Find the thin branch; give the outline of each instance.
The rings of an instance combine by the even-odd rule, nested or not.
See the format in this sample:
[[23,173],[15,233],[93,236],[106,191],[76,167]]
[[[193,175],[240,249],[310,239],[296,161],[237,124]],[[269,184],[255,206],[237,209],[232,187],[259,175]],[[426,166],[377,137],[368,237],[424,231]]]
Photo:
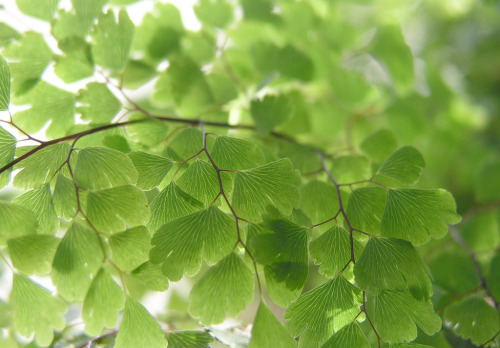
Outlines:
[[90,348],[92,344],[92,343],[97,342],[107,337],[115,335],[119,332],[117,331],[119,330],[115,329],[110,332],[99,336],[91,339],[88,341],[77,347],[80,348]]
[[381,346],[381,337],[375,328],[369,315],[366,309],[366,293],[367,292],[363,291],[363,299],[362,312],[364,312],[368,322],[377,338],[378,348],[382,347]]
[[449,300],[436,311],[436,314],[439,314],[443,312],[446,308],[459,299],[465,296],[476,292],[482,289],[482,286],[480,285],[477,286],[469,290],[456,294]]

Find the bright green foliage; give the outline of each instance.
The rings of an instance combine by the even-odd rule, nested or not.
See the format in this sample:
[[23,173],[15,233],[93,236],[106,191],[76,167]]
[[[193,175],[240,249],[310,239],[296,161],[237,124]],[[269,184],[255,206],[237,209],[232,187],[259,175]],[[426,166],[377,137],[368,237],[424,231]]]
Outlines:
[[143,346],[148,347],[154,347],[163,348],[167,347],[167,342],[160,327],[156,321],[141,304],[131,297],[127,295],[125,308],[122,320],[116,340],[115,347],[118,348],[131,348]]
[[421,171],[425,165],[422,155],[414,148],[410,146],[406,146],[399,149],[388,157],[382,164],[376,174],[377,180],[380,177],[388,178],[402,184],[413,184],[417,182],[420,177]]
[[161,227],[152,238],[152,248],[150,254],[150,258],[153,263],[163,263],[162,271],[172,281],[179,281],[184,273],[191,275],[196,274],[199,270],[201,265],[202,253],[206,262],[210,264],[215,264],[231,251],[236,242],[236,236],[234,232],[234,220],[216,207],[212,206],[197,212],[171,221]]
[[219,323],[223,321],[227,314],[234,316],[241,312],[252,299],[254,294],[254,284],[252,274],[240,257],[233,253],[231,253],[207,271],[199,281],[195,283],[190,293],[189,308],[189,313],[206,325],[215,323]]
[[107,232],[117,232],[125,229],[125,225],[132,227],[144,225],[149,221],[150,215],[147,199],[143,191],[135,186],[127,185],[102,190],[89,192],[87,196],[87,216],[89,220],[98,231]]
[[74,179],[76,184],[80,187],[86,189],[101,189],[136,183],[138,174],[131,160],[124,154],[119,151],[106,148],[90,147],[85,148],[78,152],[78,156],[74,172]]
[[11,295],[11,300],[14,306],[14,324],[17,330],[22,336],[27,337],[34,333],[36,341],[40,346],[48,346],[52,341],[54,337],[53,330],[62,330],[66,324],[63,316],[66,311],[66,305],[59,299],[51,296],[49,292],[24,276],[15,274],[13,278],[13,285]]
[[289,320],[285,325],[295,337],[300,334],[299,347],[319,347],[334,333],[349,323],[357,316],[361,303],[361,291],[343,277],[339,276],[330,280],[316,288],[304,294],[295,302],[290,305],[285,312],[284,319]]
[[85,332],[91,335],[97,335],[102,331],[103,327],[114,327],[118,317],[118,311],[122,309],[125,303],[125,297],[122,290],[114,281],[109,273],[105,270],[101,269],[94,278],[90,287],[86,295],[82,310],[82,317],[86,322]]
[[14,267],[25,274],[45,274],[50,272],[56,249],[60,240],[52,236],[44,235],[26,235],[15,238],[9,239],[7,243],[9,251],[9,255]]
[[129,18],[126,10],[122,9],[118,15],[118,22],[115,22],[115,13],[110,10],[105,14],[100,14],[91,34],[93,41],[92,52],[95,63],[103,68],[107,68],[118,71],[123,69],[127,60],[130,51],[135,30],[135,27]]
[[56,137],[65,135],[66,131],[72,126],[74,122],[75,105],[74,95],[41,80],[27,93],[14,98],[12,102],[17,105],[28,104],[32,104],[29,109],[17,112],[13,116],[14,121],[27,132],[36,132],[43,128],[46,123],[51,121],[45,132],[48,137]]
[[252,101],[250,111],[253,118],[259,130],[264,133],[267,133],[271,131],[277,126],[283,123],[291,118],[293,110],[291,102],[286,95],[267,95],[262,99],[257,99]]
[[428,300],[417,300],[407,291],[391,290],[387,290],[374,297],[373,302],[367,303],[367,310],[379,334],[388,342],[395,343],[414,340],[417,336],[417,326],[430,337],[441,329],[441,318],[433,312],[432,305]]
[[84,227],[77,223],[73,223],[59,244],[53,261],[51,277],[53,282],[56,286],[59,294],[69,301],[76,300],[83,300],[92,282],[92,278],[98,271],[101,266],[103,258],[103,252],[100,246],[99,237],[92,231]]
[[297,346],[295,341],[287,330],[281,324],[263,301],[260,302],[252,327],[252,337],[248,346],[250,348],[268,347],[271,346],[278,348],[293,348]]
[[364,250],[354,268],[354,273],[356,281],[361,289],[368,290],[373,293],[377,293],[385,289],[408,289],[418,299],[428,299],[432,292],[431,283],[429,277],[429,272],[414,247],[408,242],[400,239],[372,238],[368,242]]
[[297,187],[300,182],[300,177],[298,171],[294,170],[290,161],[286,159],[282,159],[259,167],[238,172],[235,176],[232,203],[235,210],[239,217],[246,218],[252,221],[260,221],[260,216],[265,210],[266,206],[270,205],[276,207],[282,214],[289,215],[293,207],[297,205],[299,198],[299,192]]
[[97,83],[88,83],[86,88],[79,91],[76,101],[84,105],[76,108],[76,111],[81,114],[82,119],[97,123],[105,123],[111,121],[121,108],[121,103],[106,86],[105,84]]
[[0,56],[0,111],[7,110],[10,102],[10,70],[8,65],[4,58]]
[[451,323],[451,326],[456,333],[465,339],[471,339],[472,343],[479,345],[491,339],[498,331],[500,324],[498,312],[481,298],[473,297],[469,297],[462,301],[452,305],[445,310],[444,318]]
[[431,237],[438,239],[443,237],[447,232],[447,223],[453,224],[458,222],[462,219],[456,213],[455,203],[450,193],[444,190],[395,189],[388,190],[385,210],[381,224],[381,231],[382,235],[387,237],[405,239],[417,245],[427,242]]
[[29,191],[16,198],[13,202],[34,212],[37,218],[39,224],[37,229],[37,233],[42,234],[55,234],[59,226],[59,221],[53,206],[52,198],[49,185],[45,184],[38,189]]
[[151,238],[147,229],[143,226],[139,226],[122,232],[113,234],[110,238],[109,241],[112,252],[112,258],[114,263],[124,271],[131,271],[138,267],[149,259],[148,255],[151,247],[150,239]]
[[172,220],[188,215],[197,211],[203,207],[203,204],[192,197],[183,191],[173,182],[172,182],[161,191],[151,204],[151,218],[148,224],[149,229],[154,232],[162,225]]
[[69,144],[63,142],[63,143],[51,145],[44,148],[20,163],[20,164],[17,168],[23,168],[15,177],[13,181],[13,185],[20,188],[36,188],[49,181],[58,171],[62,163],[66,160],[67,154],[70,148]]
[[171,332],[167,335],[168,347],[173,348],[209,348],[209,345],[213,340],[212,336],[206,332],[200,331],[179,331],[177,332]]
[[7,238],[20,236],[28,234],[35,234],[38,226],[38,223],[35,214],[31,211],[17,204],[3,201],[0,201],[0,219],[2,222],[0,225],[0,235]]
[[197,348],[222,345],[255,347],[438,348],[499,345],[500,257],[500,167],[498,153],[500,99],[498,93],[500,23],[495,2],[427,0],[418,6],[406,1],[234,0],[198,0],[190,13],[168,1],[124,0],[13,0],[0,6],[0,55],[0,279],[13,275],[15,281],[0,283],[0,346],[8,348],[51,346],[170,347]]
[[12,94],[16,95],[21,94],[32,88],[39,80],[41,75],[52,59],[52,52],[43,38],[40,34],[32,32],[25,32],[21,38],[14,44],[8,46],[2,51],[2,55],[9,60],[14,61],[9,64],[12,77]]
[[[321,273],[329,277],[333,277],[339,273],[349,261],[351,257],[351,253],[349,233],[341,227],[336,226],[326,231],[319,237],[309,244],[310,254],[315,263],[321,265],[319,271]],[[354,240],[354,255],[356,260],[358,260],[362,250],[362,245],[356,240]],[[358,284],[361,286],[358,279],[357,280]],[[331,250],[335,250],[334,254]]]
[[172,166],[172,161],[166,158],[160,156],[152,155],[148,153],[137,151],[139,152],[133,152],[128,155],[135,167],[138,173],[137,186],[145,190],[151,189],[159,185]]
[[218,168],[223,169],[243,170],[253,168],[263,164],[264,160],[262,152],[259,147],[252,143],[241,139],[225,136],[221,136],[216,139],[210,154]]
[[367,348],[371,348],[366,338],[356,322],[354,322],[345,326],[340,330],[335,333],[321,348],[339,348],[348,347]]
[[354,190],[350,195],[346,212],[352,227],[376,235],[380,234],[381,223],[384,212],[386,197],[386,192],[383,188],[377,187],[363,187]]

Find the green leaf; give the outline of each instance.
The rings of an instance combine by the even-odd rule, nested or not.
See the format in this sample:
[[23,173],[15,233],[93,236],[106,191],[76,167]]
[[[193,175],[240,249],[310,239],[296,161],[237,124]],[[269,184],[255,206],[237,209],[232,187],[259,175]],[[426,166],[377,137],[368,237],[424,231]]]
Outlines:
[[144,152],[138,152],[129,153],[128,155],[135,167],[138,173],[137,186],[144,190],[149,190],[158,186],[172,167],[172,163],[169,159]]
[[71,11],[67,12],[63,10],[59,10],[58,17],[53,24],[53,36],[59,40],[72,37],[76,37],[85,38],[88,33],[90,28],[96,17],[100,13],[102,8],[109,0],[71,0],[72,4],[72,8]]
[[89,147],[83,149],[78,152],[78,156],[74,170],[74,179],[76,184],[80,187],[86,189],[101,189],[137,183],[138,174],[133,163],[128,156],[119,151],[113,149],[97,147]]
[[480,345],[488,341],[497,333],[500,326],[499,316],[497,311],[483,299],[476,297],[469,297],[458,303],[453,304],[445,309],[444,320],[450,322],[450,326],[458,335],[464,339],[471,339],[472,343],[476,345]]
[[401,290],[407,289],[418,299],[428,299],[432,292],[432,286],[429,278],[430,273],[415,249],[409,242],[400,239],[372,238],[368,242],[363,252],[354,267],[354,273],[356,282],[361,289],[368,290],[372,293],[378,293],[386,289]]
[[51,21],[56,10],[59,0],[52,0],[36,1],[34,2],[30,0],[16,0],[16,4],[19,10],[25,14],[29,16],[35,17],[47,21]]
[[36,216],[32,211],[17,204],[3,201],[0,201],[0,221],[2,222],[0,225],[0,236],[11,238],[31,234],[35,234],[38,226]]
[[163,103],[173,97],[177,108],[182,114],[194,116],[205,111],[208,106],[212,105],[213,101],[213,96],[204,74],[198,65],[189,58],[181,56],[174,56],[169,62],[170,64],[167,70],[161,74],[155,85],[155,91],[153,98],[156,102]]
[[75,187],[73,181],[60,174],[57,177],[56,184],[53,193],[53,203],[54,209],[56,213],[59,217],[63,217],[69,221],[74,217],[78,207],[76,194]]
[[52,236],[44,235],[28,235],[10,239],[7,242],[10,259],[13,265],[17,270],[26,274],[45,274],[50,272],[56,249],[60,240]]
[[37,233],[42,234],[55,234],[59,227],[59,220],[53,206],[52,197],[49,184],[45,184],[38,189],[29,191],[13,200],[13,202],[22,206],[34,212],[37,218],[39,224],[38,226]]
[[498,251],[491,260],[489,276],[487,281],[487,285],[496,301],[500,303],[500,274],[497,269],[500,269],[500,254]]
[[183,191],[172,181],[168,186],[163,189],[156,197],[151,204],[151,218],[148,224],[148,228],[152,231],[156,231],[161,226],[168,222],[195,212],[199,210],[203,207],[203,204],[192,197]]
[[279,71],[285,76],[292,78],[296,78],[303,81],[308,81],[312,79],[314,75],[314,67],[313,63],[310,59],[305,52],[299,50],[292,45],[288,44],[280,50],[277,58]]
[[[182,175],[177,182],[177,185],[185,192],[207,206],[213,202],[220,192],[220,188],[217,174],[213,166],[205,161],[195,160]],[[226,174],[228,173],[220,173],[223,186],[226,193],[228,190],[228,185],[230,188],[230,178]]]
[[414,340],[417,336],[417,326],[428,335],[433,335],[441,329],[441,318],[433,312],[432,305],[429,301],[420,301],[416,299],[407,291],[389,290],[385,290],[378,295],[373,297],[373,301],[368,301],[367,306],[367,311],[378,333],[386,342],[395,343]]
[[387,178],[403,185],[414,184],[419,180],[422,170],[425,166],[425,162],[420,152],[413,147],[409,146],[405,146],[397,150],[386,159],[376,173],[376,180],[380,177]]
[[94,69],[91,53],[90,45],[81,38],[75,37],[70,37],[59,41],[58,42],[58,48],[65,54],[62,56],[55,56],[54,73],[62,80],[66,83],[74,82],[93,75]]
[[385,129],[381,129],[371,134],[367,137],[361,142],[360,147],[361,151],[376,162],[382,162],[397,149],[397,140],[393,133],[389,130]]
[[[174,160],[179,161],[183,161],[193,156],[201,150],[203,146],[203,136],[200,130],[196,128],[185,128],[187,129],[182,129],[176,133],[169,145],[167,149],[167,155]],[[211,138],[207,138],[207,141]]]
[[157,322],[140,303],[130,296],[127,296],[123,317],[116,340],[115,348],[129,348],[144,347],[167,348],[167,342],[161,328]]
[[87,210],[86,215],[98,231],[107,232],[116,232],[124,230],[126,226],[133,227],[146,224],[149,220],[150,216],[150,212],[147,199],[143,191],[135,186],[128,185],[88,192],[87,197]]
[[37,344],[41,346],[48,346],[52,341],[54,337],[54,330],[62,330],[65,326],[65,321],[63,316],[67,309],[65,304],[59,299],[54,297],[46,290],[22,275],[14,274],[11,295],[11,300],[14,307],[14,312],[13,317],[16,330],[19,334],[27,338],[34,333]]
[[283,319],[290,320],[284,324],[294,336],[300,336],[299,347],[316,347],[321,345],[337,331],[354,320],[355,317],[359,314],[362,301],[361,291],[343,277],[338,276],[300,296],[298,300],[290,305],[286,310]]
[[74,95],[64,90],[58,88],[44,81],[39,81],[36,86],[27,93],[14,98],[12,102],[17,105],[30,104],[31,107],[25,110],[16,112],[13,116],[14,122],[26,132],[30,134],[40,131],[50,121],[45,133],[47,137],[57,138],[66,135],[67,130],[74,124],[75,104]]
[[[321,161],[320,159],[311,147],[293,143],[288,141],[280,141],[278,144],[278,153],[280,157],[285,157],[289,158],[292,162],[295,168],[303,173],[307,173],[311,172],[316,171],[321,167]],[[295,133],[295,130],[292,132]]]
[[318,223],[323,222],[333,217],[337,213],[339,208],[338,203],[337,194],[334,186],[323,181],[314,180],[305,184],[300,187],[300,197],[299,208],[310,217],[313,223]]
[[264,159],[263,154],[259,147],[255,144],[241,139],[225,136],[220,136],[216,139],[210,154],[216,165],[221,169],[243,170],[252,168],[264,164]]
[[270,347],[283,348],[292,348],[297,347],[296,341],[277,319],[264,302],[261,300],[253,323],[250,342],[248,346],[250,348]]
[[[265,273],[268,293],[271,299],[277,304],[284,307],[299,296],[306,280],[308,274],[307,229],[292,222],[280,216],[267,215],[265,218],[265,225],[267,230],[260,231],[250,239],[250,246],[254,257],[257,262],[265,265]],[[254,234],[255,232],[251,229],[249,233]]]
[[138,267],[149,259],[149,251],[151,247],[150,239],[151,239],[149,232],[144,226],[139,226],[119,233],[114,234],[109,238],[109,242],[112,252],[112,258],[114,263],[123,271],[131,271]]
[[2,55],[6,58],[13,61],[9,65],[12,78],[12,94],[16,95],[21,94],[33,87],[51,61],[53,54],[41,34],[29,31],[24,33],[22,37],[16,42],[8,46],[2,51]]
[[235,174],[232,205],[239,217],[248,219],[252,221],[259,221],[261,215],[265,210],[268,205],[275,206],[279,211],[285,215],[290,215],[294,206],[297,206],[299,199],[299,192],[297,187],[300,183],[300,176],[298,171],[293,169],[290,160],[286,159],[281,159],[262,166],[238,172]]
[[500,197],[500,185],[497,179],[500,175],[500,160],[492,160],[494,161],[483,162],[478,171],[476,183],[475,195],[478,201],[483,202],[493,201],[498,200],[498,197]]
[[369,179],[371,175],[371,170],[369,161],[365,157],[361,156],[341,156],[333,159],[331,168],[331,172],[333,176],[334,176],[338,183],[347,183]]
[[[16,144],[16,140],[10,133],[6,131],[0,126],[0,168],[10,163],[13,159],[15,154]],[[9,169],[0,174],[0,188],[4,186],[9,183],[10,179],[10,175],[11,169]]]
[[118,318],[118,311],[122,309],[125,303],[125,297],[121,288],[117,285],[108,272],[101,268],[93,280],[85,298],[82,309],[82,317],[85,322],[85,332],[91,336],[98,336],[102,331],[103,327],[113,328]]
[[0,55],[0,112],[8,109],[10,101],[10,70],[8,65],[4,58]]
[[8,25],[4,23],[0,23],[0,47],[3,47],[8,46],[13,39],[17,39],[20,35],[21,34]]
[[93,278],[101,266],[103,258],[103,251],[97,235],[92,231],[76,223],[73,223],[62,239],[57,249],[53,262],[51,276],[52,281],[57,288],[59,294],[69,301],[79,300],[83,300],[91,283]]
[[251,115],[254,120],[257,127],[262,133],[268,133],[274,129],[277,126],[283,123],[291,118],[293,112],[293,108],[291,102],[287,96],[283,95],[267,95],[262,99],[255,99],[251,101],[250,111]]
[[397,189],[389,189],[387,195],[386,205],[381,225],[381,232],[382,236],[407,240],[411,242],[415,245],[419,245],[428,241],[431,237],[437,239],[441,238],[447,233],[448,229],[447,224],[455,224],[461,221],[460,216],[456,214],[456,207],[455,202],[450,193],[444,190]]
[[179,281],[184,274],[193,275],[199,271],[201,265],[202,253],[206,262],[210,265],[215,264],[232,250],[237,240],[237,234],[235,228],[235,221],[216,207],[212,206],[195,213],[171,221],[162,226],[155,234],[152,239],[152,248],[150,254],[150,260],[154,263],[163,263],[162,271],[172,281]]
[[93,82],[86,85],[86,88],[79,91],[76,99],[82,106],[77,107],[76,111],[81,114],[81,118],[84,120],[88,120],[95,123],[109,123],[113,118],[121,109],[121,103],[109,89],[105,84]]
[[370,345],[367,340],[364,334],[361,330],[356,322],[354,322],[345,326],[334,334],[329,340],[322,345],[322,348],[342,348],[347,347],[366,348],[370,348]]
[[254,283],[252,274],[241,258],[234,253],[230,253],[204,274],[194,285],[190,293],[189,302],[189,312],[194,318],[199,318],[204,325],[220,323],[226,318],[226,312],[231,316],[235,316],[242,311],[253,298],[254,294]]
[[[319,237],[309,244],[311,258],[314,260],[315,264],[321,265],[319,269],[320,273],[328,277],[332,277],[338,274],[346,265],[350,261],[351,257],[350,237],[348,232],[343,228],[338,226],[335,226],[325,232]],[[363,249],[361,243],[356,240],[353,240],[355,261],[356,259],[357,261]]]
[[157,291],[163,291],[167,290],[169,285],[166,277],[162,274],[161,269],[161,265],[152,264],[149,260],[137,268],[132,272],[132,276],[143,283],[152,290]]
[[223,0],[201,0],[199,4],[195,5],[193,9],[197,17],[202,23],[216,27],[223,28],[227,26],[233,17],[233,8],[230,4]]
[[213,338],[208,332],[202,331],[184,331],[172,332],[172,331],[167,334],[168,348],[210,348],[209,343],[213,342]]
[[91,36],[93,41],[92,50],[93,57],[96,64],[102,67],[111,69],[117,71],[122,71],[128,58],[135,32],[135,27],[133,23],[129,18],[126,9],[121,9],[118,15],[118,22],[115,22],[115,14],[112,10],[108,10],[106,14],[101,13],[98,17],[98,22],[94,27]]
[[44,148],[20,162],[15,168],[24,168],[14,176],[13,184],[14,186],[22,189],[37,188],[45,183],[50,181],[55,174],[66,159],[70,150],[70,145],[63,141],[62,143],[51,145]]
[[[142,144],[149,146],[153,146],[158,145],[161,141],[165,139],[168,133],[169,127],[166,123],[158,120],[152,119],[144,119],[139,123],[128,124],[126,127],[127,134],[129,138]],[[128,120],[133,120],[136,118],[132,117]]]
[[154,78],[157,74],[155,67],[141,60],[129,59],[126,64],[124,69],[122,73],[122,87],[129,89],[135,89],[141,86]]
[[346,211],[350,223],[352,227],[374,235],[380,235],[381,223],[386,202],[386,190],[380,187],[365,187],[356,189],[349,195],[349,199]]

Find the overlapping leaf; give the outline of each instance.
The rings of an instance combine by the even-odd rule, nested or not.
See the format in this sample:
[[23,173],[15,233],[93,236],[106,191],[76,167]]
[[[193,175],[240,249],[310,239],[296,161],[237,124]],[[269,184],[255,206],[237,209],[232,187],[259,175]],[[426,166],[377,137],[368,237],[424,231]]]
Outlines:
[[[8,132],[1,127],[0,128],[0,168],[1,168],[11,162],[15,154],[16,142],[15,138]],[[6,185],[10,180],[10,173],[11,169],[7,169],[2,173],[0,175],[0,188]]]
[[338,276],[304,294],[295,302],[290,305],[285,311],[284,318],[290,320],[284,324],[295,337],[301,335],[299,343],[299,347],[315,347],[320,346],[328,340],[333,334],[344,326],[348,324],[358,315],[362,301],[361,296],[361,291],[349,282],[343,276]]
[[386,199],[386,191],[380,187],[365,187],[356,189],[349,195],[349,199],[346,211],[350,223],[352,227],[374,235],[379,235],[380,231],[381,223],[384,212]]
[[[56,213],[59,217],[64,217],[67,221],[73,218],[78,208],[76,193],[74,184],[72,180],[67,178],[63,175],[59,174],[57,177],[56,184],[53,193],[53,203],[54,209]],[[82,198],[80,195],[80,201]]]
[[334,186],[322,181],[314,180],[305,184],[300,187],[300,197],[299,208],[303,210],[311,219],[313,223],[318,223],[323,222],[333,217],[337,213],[339,208],[338,203],[337,194]]
[[287,96],[283,95],[276,96],[268,95],[261,99],[253,100],[251,104],[251,114],[258,128],[261,132],[268,133],[276,127],[291,118],[293,112],[293,108],[291,103]]
[[171,221],[162,226],[155,234],[152,239],[152,248],[150,254],[151,263],[163,263],[162,272],[171,280],[176,281],[180,280],[183,274],[193,275],[200,270],[202,253],[206,262],[210,264],[216,263],[231,251],[237,240],[234,220],[214,206],[212,206],[192,214]]
[[168,348],[210,348],[209,343],[213,342],[214,338],[206,331],[179,331],[175,332],[171,331],[167,334]]
[[248,303],[252,300],[254,293],[254,288],[253,275],[240,257],[233,253],[230,253],[204,274],[202,278],[195,283],[190,293],[189,306],[189,311],[192,316],[199,319],[204,325],[219,323],[225,319],[227,313],[231,316],[235,316],[245,308]]
[[135,186],[128,185],[89,192],[87,196],[87,209],[86,214],[89,220],[98,231],[107,232],[116,232],[124,230],[126,226],[133,227],[146,224],[149,220],[150,216],[150,212],[147,199],[143,191]]
[[391,131],[387,129],[381,129],[371,134],[363,140],[360,146],[361,151],[365,154],[370,158],[377,162],[382,162],[394,152],[397,148],[397,139]]
[[354,322],[345,326],[334,334],[327,342],[320,347],[325,348],[342,348],[346,347],[367,348],[371,348],[364,334],[359,327],[357,323]]
[[380,177],[387,178],[401,184],[414,184],[419,180],[421,172],[425,165],[424,160],[420,152],[413,147],[409,146],[405,146],[397,150],[386,159],[376,173],[377,179]]
[[66,311],[66,306],[63,301],[54,297],[46,290],[22,275],[15,274],[13,278],[13,283],[11,295],[11,300],[14,306],[14,324],[18,333],[27,338],[28,338],[34,333],[36,341],[40,346],[49,346],[54,337],[54,330],[62,330],[66,324],[63,316]]
[[387,290],[382,292],[367,303],[367,310],[374,325],[379,334],[387,342],[396,343],[414,340],[417,336],[417,326],[430,337],[441,329],[441,318],[433,312],[432,304],[427,300],[420,301],[416,299],[407,291],[391,290]]
[[172,161],[163,157],[154,155],[144,152],[137,151],[129,154],[128,155],[135,167],[138,173],[137,186],[145,190],[151,189],[159,185],[169,171],[172,166]]
[[385,289],[407,289],[418,299],[428,299],[432,292],[431,282],[429,278],[430,273],[415,249],[409,242],[400,239],[370,238],[354,268],[354,273],[356,282],[362,289],[369,290],[375,294]]
[[7,243],[11,262],[16,269],[26,274],[42,274],[50,272],[56,249],[60,240],[52,236],[44,235],[34,235],[27,235],[9,239]]
[[16,4],[19,10],[25,14],[34,17],[47,21],[51,21],[56,10],[59,0],[49,0],[37,2],[33,2],[29,0],[16,0]]
[[38,226],[36,216],[32,211],[17,204],[3,201],[0,201],[0,221],[3,221],[0,225],[0,235],[7,238],[20,236],[30,234],[35,234]]
[[121,103],[108,88],[105,84],[94,82],[87,84],[86,88],[79,91],[76,101],[83,105],[77,107],[76,111],[80,113],[82,118],[98,124],[101,123],[109,123],[113,118],[121,109]]
[[151,247],[150,239],[151,239],[149,232],[144,226],[137,226],[139,227],[132,228],[123,232],[113,234],[109,239],[109,243],[112,251],[112,258],[114,263],[123,271],[131,271],[138,267],[149,259],[149,251]]
[[57,18],[52,25],[52,30],[53,34],[58,40],[73,37],[85,38],[89,31],[92,24],[104,5],[109,1],[107,0],[71,0],[72,6],[71,11],[59,10]]
[[381,224],[381,234],[386,237],[398,238],[410,241],[412,244],[417,245],[427,242],[431,237],[437,239],[441,238],[447,233],[448,229],[447,224],[456,224],[461,220],[460,216],[456,214],[456,207],[455,202],[450,193],[444,190],[396,189],[390,189],[387,194],[386,206]]
[[262,152],[256,144],[241,139],[225,136],[218,136],[210,153],[216,165],[221,169],[227,169],[240,170],[253,168],[263,164],[264,160]]
[[65,54],[61,56],[55,56],[54,73],[62,80],[67,83],[78,81],[86,77],[92,76],[94,69],[91,54],[90,45],[81,38],[77,37],[69,37],[58,42],[58,47]]
[[127,296],[122,320],[119,329],[115,344],[115,348],[125,348],[148,347],[167,348],[167,341],[161,328],[156,321],[141,304],[131,297]]
[[152,290],[157,291],[163,291],[167,290],[169,285],[166,277],[162,274],[161,269],[161,264],[153,264],[149,261],[144,263],[137,268],[132,272],[132,276],[144,284]]
[[122,290],[114,281],[109,273],[102,268],[94,278],[90,287],[86,295],[82,310],[82,317],[85,322],[85,332],[93,336],[99,335],[104,327],[113,328],[118,318],[118,311],[123,308],[125,301],[125,297]]
[[282,159],[256,168],[238,172],[235,174],[232,204],[238,216],[253,221],[259,221],[261,215],[265,210],[268,205],[275,206],[282,213],[286,215],[291,214],[293,207],[297,205],[299,198],[299,192],[297,188],[300,182],[300,177],[298,171],[293,170],[291,162],[287,159]]
[[248,346],[250,348],[270,347],[270,346],[278,348],[292,348],[297,347],[296,342],[289,332],[282,325],[270,310],[265,303],[261,299],[261,302],[256,313],[252,328],[251,340]]
[[[321,265],[318,271],[328,277],[332,277],[342,270],[351,259],[351,250],[349,233],[344,228],[336,226],[325,232],[319,237],[310,243],[310,254],[315,263]],[[353,240],[354,252],[355,261],[356,259],[357,261],[363,249],[362,245],[357,240]]]
[[8,110],[7,109],[10,103],[10,85],[11,83],[10,78],[11,78],[10,74],[10,70],[8,65],[4,58],[0,56],[0,111]]

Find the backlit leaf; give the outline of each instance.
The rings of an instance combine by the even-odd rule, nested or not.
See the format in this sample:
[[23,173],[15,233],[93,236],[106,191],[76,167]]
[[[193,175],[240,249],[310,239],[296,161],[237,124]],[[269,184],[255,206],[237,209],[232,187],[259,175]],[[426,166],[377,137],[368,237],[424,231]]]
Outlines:
[[0,235],[7,238],[16,237],[29,234],[35,234],[38,226],[36,216],[32,211],[17,204],[3,201],[0,201],[0,221],[3,221],[0,225]]
[[8,65],[4,58],[0,56],[0,111],[7,110],[10,103],[10,70]]
[[59,0],[55,0],[35,1],[35,2],[28,0],[16,0],[16,4],[19,10],[25,14],[34,17],[47,21],[51,20],[56,9],[58,4]]
[[209,343],[213,342],[213,338],[208,332],[202,331],[171,331],[167,334],[168,348],[210,348]]
[[283,95],[276,96],[272,95],[267,95],[262,99],[256,99],[252,101],[250,112],[259,130],[264,133],[268,133],[276,127],[291,118],[293,110],[292,104],[291,103],[287,96]]
[[336,191],[334,186],[323,181],[314,180],[305,184],[300,187],[300,199],[299,208],[305,212],[311,219],[313,223],[318,223],[323,222],[333,217],[338,211],[338,200]]
[[131,273],[134,278],[140,281],[152,290],[157,291],[163,291],[167,290],[169,285],[166,277],[162,274],[161,269],[161,265],[153,264],[148,261],[143,264],[137,268]]
[[92,24],[104,5],[109,1],[107,0],[71,0],[72,6],[71,11],[59,10],[57,18],[53,24],[52,30],[55,37],[59,40],[72,37],[76,37],[85,38],[89,31]]
[[52,236],[44,235],[27,235],[20,237],[9,239],[7,243],[9,251],[9,255],[13,265],[16,269],[26,274],[42,274],[50,272],[56,249],[60,240]]
[[265,303],[261,300],[253,323],[251,339],[248,347],[253,348],[268,347],[272,346],[278,348],[292,348],[297,347],[296,342],[289,332],[282,325],[270,310]]
[[217,166],[221,169],[231,169],[235,170],[248,169],[264,164],[264,160],[262,152],[255,144],[241,139],[224,136],[218,136],[210,153]]
[[76,99],[81,105],[75,110],[81,114],[82,119],[97,123],[109,123],[113,118],[121,109],[121,103],[108,88],[105,84],[93,82],[88,84],[85,89],[80,90]]
[[371,348],[364,334],[359,327],[357,323],[354,322],[345,326],[334,334],[327,342],[320,347],[325,348],[342,348],[346,347],[367,348]]
[[350,195],[346,211],[350,223],[352,227],[374,235],[380,235],[380,231],[381,223],[384,212],[387,192],[382,187],[363,187],[354,190]]
[[131,271],[138,267],[149,259],[149,251],[151,247],[150,241],[151,237],[147,229],[143,226],[139,226],[122,232],[113,234],[109,239],[109,243],[112,251],[112,258],[114,263],[123,271]]
[[248,303],[252,300],[254,293],[254,288],[253,275],[240,257],[233,253],[230,253],[204,274],[201,279],[196,282],[191,290],[189,302],[189,313],[206,325],[222,322],[225,318],[227,313],[231,316],[235,316],[244,309]]
[[[8,132],[1,127],[0,128],[0,168],[6,165],[11,162],[15,154],[16,144],[16,139]],[[0,188],[6,185],[10,180],[10,173],[11,169],[9,169],[0,174]]]
[[203,23],[217,27],[223,28],[230,22],[233,17],[233,9],[230,4],[223,0],[201,0],[200,3],[194,6],[194,11],[198,19]]
[[370,158],[377,162],[382,162],[397,149],[397,140],[393,133],[389,130],[385,129],[381,129],[371,134],[363,140],[360,146],[361,151],[365,154]]
[[376,173],[378,179],[379,176],[390,179],[402,184],[414,184],[419,180],[421,172],[425,164],[422,156],[418,150],[411,146],[407,146],[399,149],[386,159]]
[[58,47],[65,54],[61,56],[55,56],[54,73],[62,80],[67,83],[78,81],[86,77],[92,76],[94,72],[94,68],[91,55],[90,45],[81,38],[75,37],[70,37],[59,41],[58,42]]

